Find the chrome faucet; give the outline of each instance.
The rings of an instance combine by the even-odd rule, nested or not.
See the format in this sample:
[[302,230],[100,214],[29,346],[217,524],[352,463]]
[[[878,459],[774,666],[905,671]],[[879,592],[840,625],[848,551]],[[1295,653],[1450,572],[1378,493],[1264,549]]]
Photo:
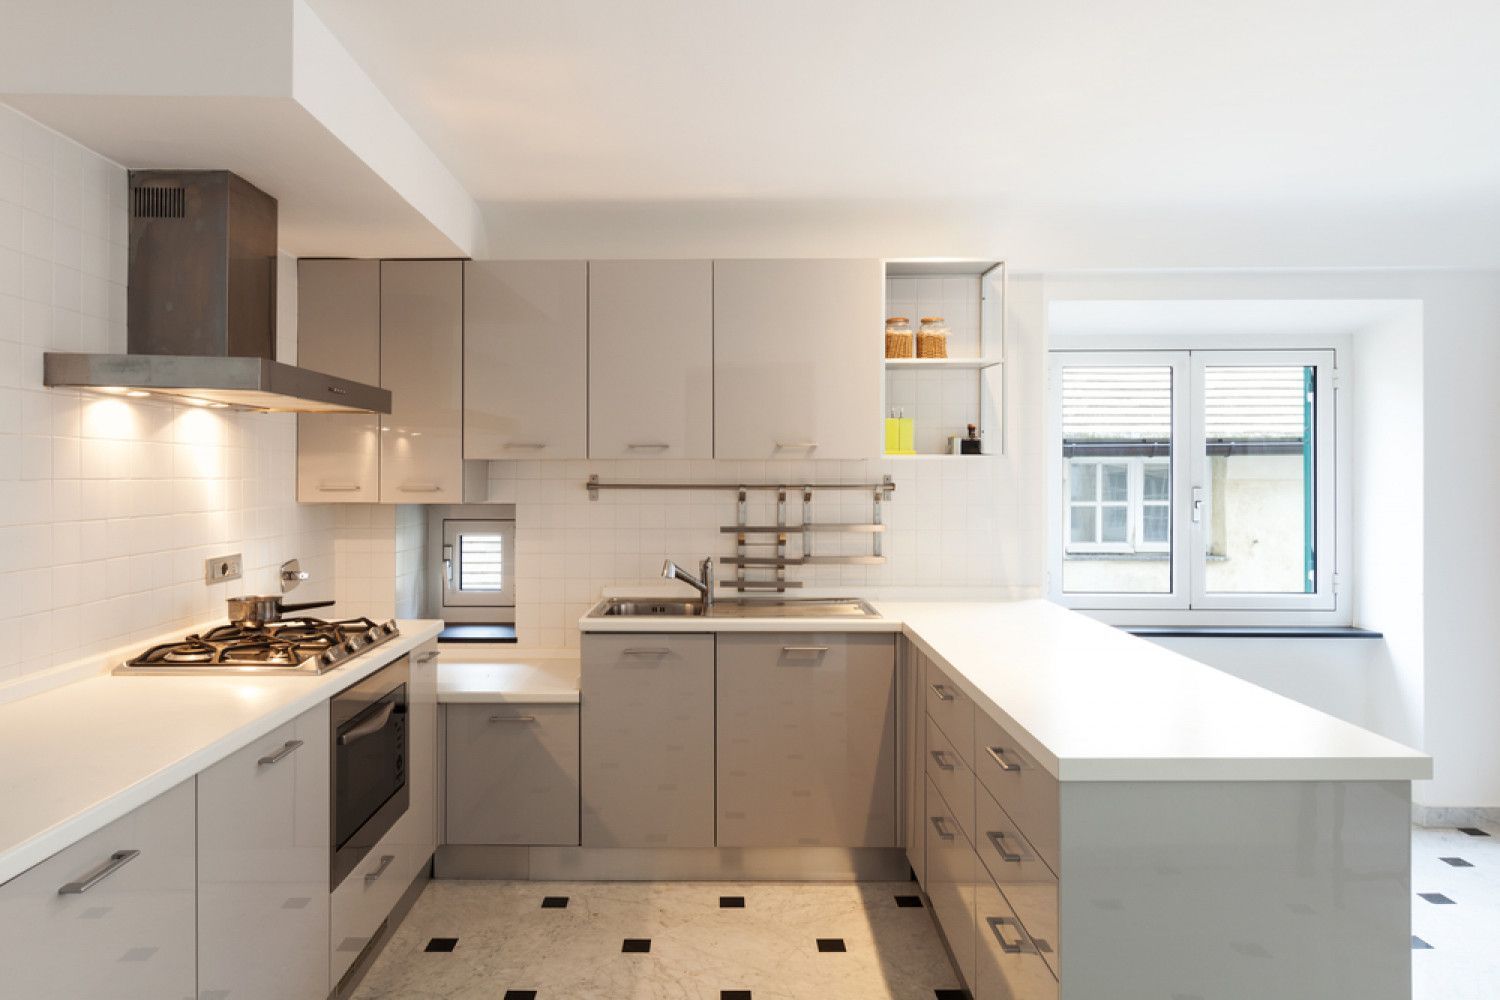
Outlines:
[[697,589],[702,595],[705,613],[712,608],[714,601],[714,578],[712,557],[707,557],[702,560],[699,576],[695,576],[681,567],[670,559],[665,560],[662,569],[662,576],[666,579],[678,579]]

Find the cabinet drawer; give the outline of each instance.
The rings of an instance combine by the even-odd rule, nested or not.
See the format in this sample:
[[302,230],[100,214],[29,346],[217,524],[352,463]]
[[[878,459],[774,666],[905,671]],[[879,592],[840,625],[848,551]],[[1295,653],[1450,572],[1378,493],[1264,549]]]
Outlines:
[[983,712],[976,714],[977,775],[980,781],[1019,828],[1054,873],[1061,874],[1058,864],[1060,794],[1057,781],[1020,747],[1007,731]]
[[975,1000],[1057,1000],[1060,984],[1041,955],[1038,944],[1026,931],[1000,889],[986,878],[980,878],[975,894],[976,967],[972,987]]
[[926,692],[927,713],[944,732],[959,755],[970,768],[974,768],[974,727],[975,711],[973,703],[969,698],[938,665],[929,659],[927,663]]
[[448,844],[577,845],[579,832],[579,730],[577,705],[455,704],[446,707],[446,820]]
[[926,783],[926,819],[925,828],[928,896],[937,922],[949,946],[965,984],[972,985],[975,981],[975,887],[981,869],[977,857],[930,777]]
[[974,818],[975,782],[973,775],[943,731],[929,717],[927,721],[927,743],[925,759],[925,770],[948,804],[965,836],[973,843],[975,827]]
[[1017,826],[982,785],[976,792],[976,836],[974,843],[982,864],[1014,910],[1026,932],[1055,973],[1060,973],[1058,958],[1058,880]]
[[195,781],[190,779],[6,882],[0,891],[0,995],[19,998],[109,998],[113,1000],[181,1000],[195,995]]
[[410,822],[414,815],[409,811],[384,836],[354,870],[333,890],[331,902],[330,981],[335,987],[379,930],[429,855],[423,856],[420,847],[411,842]]

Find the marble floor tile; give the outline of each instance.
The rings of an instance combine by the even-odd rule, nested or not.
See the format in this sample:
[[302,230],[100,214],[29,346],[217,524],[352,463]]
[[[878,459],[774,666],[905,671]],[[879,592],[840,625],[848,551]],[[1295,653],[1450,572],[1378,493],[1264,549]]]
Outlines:
[[[1431,947],[1413,949],[1413,1000],[1493,1000],[1500,995],[1500,952],[1494,945],[1500,937],[1500,825],[1480,821],[1478,828],[1490,836],[1473,836],[1452,828],[1414,828],[1412,842],[1413,935]],[[1432,894],[1452,900],[1451,904],[1429,902],[1420,894]],[[1453,864],[1460,859],[1468,864]]]
[[[728,883],[577,883],[438,880],[428,885],[355,994],[361,1000],[492,1000],[510,990],[537,990],[537,1000],[604,997],[622,1000],[719,1000],[722,990],[749,990],[754,1000],[880,1000],[932,1000],[936,990],[957,988],[958,981],[925,907],[899,906],[896,897],[914,892],[912,883],[808,884]],[[842,938],[845,952],[819,952],[818,939]],[[650,952],[623,951],[625,939],[650,939]],[[432,939],[458,938],[450,952],[426,951]],[[744,907],[720,907],[720,896],[743,896]],[[541,905],[547,896],[569,898],[566,907]]]

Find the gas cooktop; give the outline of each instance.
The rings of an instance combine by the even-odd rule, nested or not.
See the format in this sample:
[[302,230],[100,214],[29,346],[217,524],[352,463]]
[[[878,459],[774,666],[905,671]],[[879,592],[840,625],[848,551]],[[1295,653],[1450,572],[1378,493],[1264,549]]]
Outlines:
[[152,675],[201,674],[217,675],[232,674],[320,674],[333,669],[351,656],[362,653],[400,635],[395,620],[378,624],[367,617],[330,621],[308,617],[288,618],[253,628],[225,624],[175,641],[154,646],[117,667],[113,673]]

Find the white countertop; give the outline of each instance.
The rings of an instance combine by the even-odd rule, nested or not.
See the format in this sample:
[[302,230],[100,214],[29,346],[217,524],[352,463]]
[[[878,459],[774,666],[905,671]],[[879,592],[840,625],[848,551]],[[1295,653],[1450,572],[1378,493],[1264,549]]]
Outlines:
[[321,676],[96,676],[0,706],[0,884],[182,782],[433,637],[443,627],[440,621],[402,620],[401,635]]
[[1046,600],[874,602],[882,619],[582,618],[583,631],[721,632],[902,631],[1054,775],[1062,781],[1411,780],[1432,777],[1431,757]]
[[522,650],[512,646],[469,646],[465,648],[453,650],[445,647],[437,669],[438,701],[442,703],[559,703],[579,703],[579,650]]

